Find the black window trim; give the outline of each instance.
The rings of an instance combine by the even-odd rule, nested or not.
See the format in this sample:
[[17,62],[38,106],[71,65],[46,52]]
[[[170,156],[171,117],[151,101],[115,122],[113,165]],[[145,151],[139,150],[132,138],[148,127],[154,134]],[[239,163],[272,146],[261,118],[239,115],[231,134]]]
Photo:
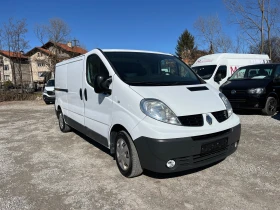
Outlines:
[[[206,84],[206,82],[196,74],[192,68],[187,64],[179,57],[175,55],[171,54],[170,56],[172,56],[176,58],[186,65],[189,69],[189,70],[193,72],[197,78],[201,83],[202,84]],[[116,75],[124,82],[121,78],[120,76],[114,67],[111,62],[106,55],[100,48],[95,48],[100,51],[102,55],[106,58],[107,61],[110,65]]]
[[[92,86],[88,81],[88,74],[87,76],[88,70],[88,65],[87,67],[88,62],[88,58],[94,55],[98,57],[105,67],[108,73],[108,74],[110,78],[110,75],[108,69],[98,54],[94,53],[93,53],[89,55],[88,55],[86,59],[86,81],[88,85],[94,89],[93,83]],[[97,50],[101,50],[100,51],[109,63],[112,68],[112,65],[104,54],[101,49],[97,48]],[[115,69],[114,71],[116,72]]]

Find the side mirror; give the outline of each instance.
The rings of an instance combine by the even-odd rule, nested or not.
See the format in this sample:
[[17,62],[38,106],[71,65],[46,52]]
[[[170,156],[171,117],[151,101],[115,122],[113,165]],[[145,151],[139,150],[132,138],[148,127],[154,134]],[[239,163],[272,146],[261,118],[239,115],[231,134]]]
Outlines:
[[219,73],[215,76],[214,81],[218,83],[222,80],[222,76],[221,73]]
[[95,78],[94,83],[94,89],[96,93],[104,93],[111,94],[111,89],[110,91],[109,87],[112,81],[112,78],[110,77],[106,79],[101,75],[97,75]]

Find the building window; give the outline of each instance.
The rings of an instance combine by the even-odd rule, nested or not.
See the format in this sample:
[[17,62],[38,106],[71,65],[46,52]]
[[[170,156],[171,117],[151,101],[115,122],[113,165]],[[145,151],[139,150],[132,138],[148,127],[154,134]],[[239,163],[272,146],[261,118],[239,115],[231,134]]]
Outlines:
[[46,65],[43,63],[37,63],[38,67],[42,67]]
[[38,72],[38,77],[42,77],[40,76],[44,73],[42,72]]
[[4,80],[6,81],[10,80],[10,76],[8,75],[4,75]]
[[41,57],[42,55],[39,51],[37,54],[37,57]]
[[9,70],[9,65],[4,65],[4,70]]

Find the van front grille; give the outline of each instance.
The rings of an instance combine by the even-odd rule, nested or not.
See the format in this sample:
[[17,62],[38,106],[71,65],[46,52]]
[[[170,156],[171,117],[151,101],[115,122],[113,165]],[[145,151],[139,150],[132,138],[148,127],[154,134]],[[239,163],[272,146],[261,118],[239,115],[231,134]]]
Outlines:
[[224,111],[212,112],[212,114],[216,119],[216,120],[220,123],[226,120],[227,118],[228,120],[228,114],[226,110],[222,110]]
[[47,94],[50,95],[55,95],[55,92],[53,91],[47,91]]
[[203,124],[203,118],[202,114],[197,114],[199,115],[194,115],[184,116],[178,117],[179,120],[183,126],[203,126],[204,122]]
[[209,153],[203,154],[201,154],[190,156],[178,158],[176,159],[176,163],[177,161],[179,165],[187,167],[195,164],[199,164],[203,162],[210,161],[212,159],[217,159],[215,158],[226,156],[228,150],[228,146],[223,148]]

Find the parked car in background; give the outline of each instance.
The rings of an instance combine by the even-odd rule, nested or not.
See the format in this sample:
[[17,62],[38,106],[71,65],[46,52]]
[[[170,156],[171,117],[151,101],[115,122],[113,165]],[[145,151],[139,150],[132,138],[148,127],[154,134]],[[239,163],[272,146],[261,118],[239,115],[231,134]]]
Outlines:
[[234,109],[257,109],[262,110],[263,113],[267,115],[274,115],[277,110],[277,107],[279,107],[280,87],[280,64],[263,64],[261,65],[256,65],[244,66],[239,69],[231,76],[227,82],[220,87],[220,91],[227,97],[231,104]]
[[46,104],[54,103],[55,101],[55,90],[54,92],[55,81],[54,79],[50,79],[45,85],[43,93],[43,100],[44,100]]
[[228,77],[230,77],[239,67],[249,65],[265,63],[270,63],[269,55],[255,54],[247,54],[225,53],[220,53],[218,54],[213,54],[200,57],[192,66],[192,68],[200,77],[213,86],[218,89],[223,84],[227,81]]

